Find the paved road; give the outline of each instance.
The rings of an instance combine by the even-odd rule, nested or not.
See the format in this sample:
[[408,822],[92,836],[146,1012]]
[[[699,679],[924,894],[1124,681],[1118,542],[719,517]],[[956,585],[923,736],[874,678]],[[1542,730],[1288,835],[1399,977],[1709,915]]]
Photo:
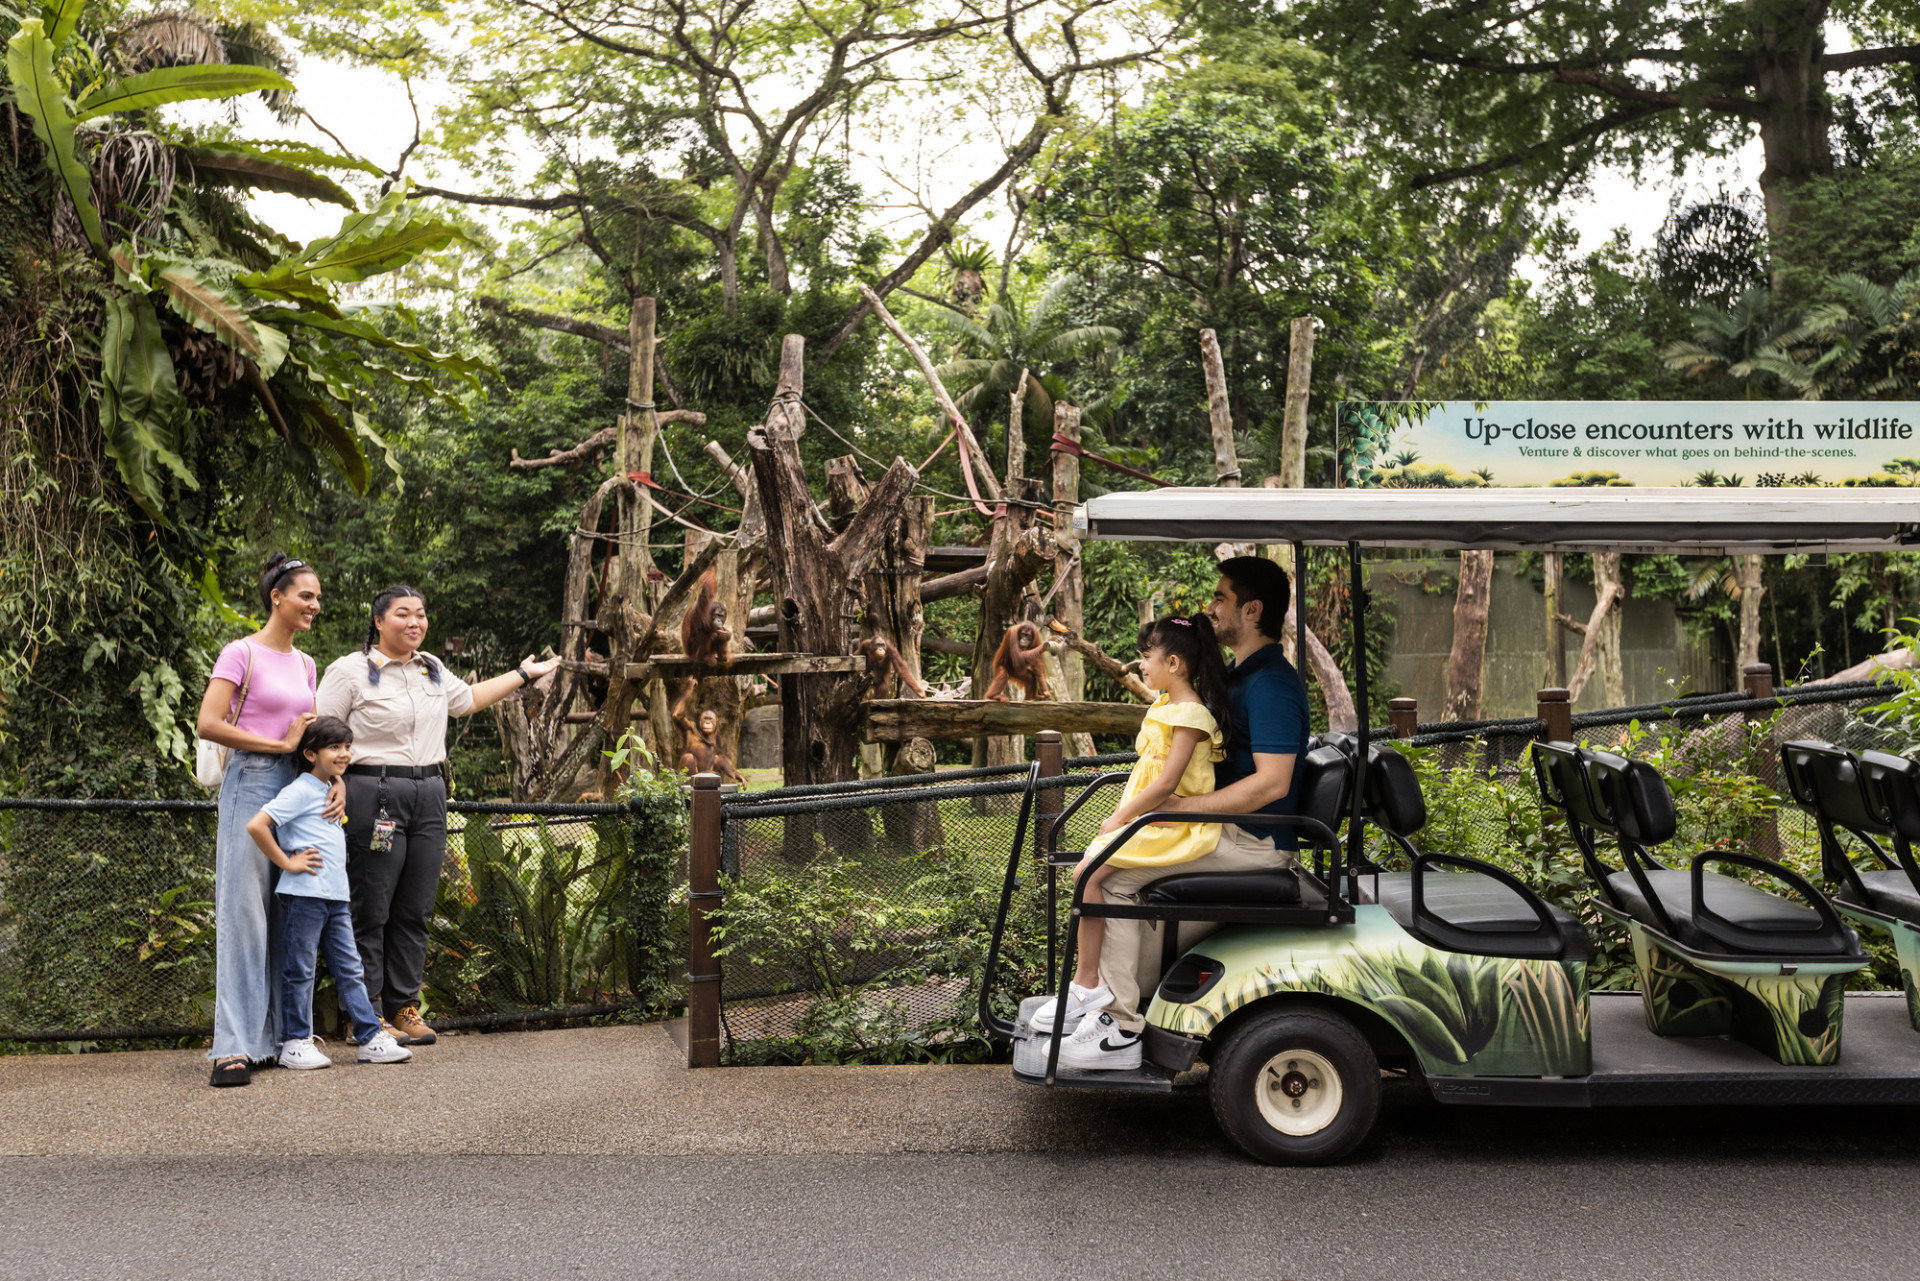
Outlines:
[[9,1277],[431,1277],[1076,1278],[1241,1277],[1266,1280],[1574,1278],[1903,1278],[1919,1272],[1920,1111],[1513,1113],[1443,1109],[1397,1086],[1377,1141],[1346,1166],[1312,1172],[1251,1165],[1223,1144],[1200,1097],[1052,1102],[1110,1135],[1084,1134],[1080,1150],[697,1155],[418,1155],[417,1143],[388,1155],[0,1157],[0,1274]]

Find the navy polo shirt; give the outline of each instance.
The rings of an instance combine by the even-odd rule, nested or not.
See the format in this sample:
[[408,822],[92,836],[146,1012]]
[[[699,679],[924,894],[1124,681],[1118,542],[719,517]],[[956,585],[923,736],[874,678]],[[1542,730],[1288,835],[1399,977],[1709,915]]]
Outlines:
[[[1222,789],[1254,773],[1254,753],[1304,756],[1310,736],[1309,704],[1303,682],[1278,643],[1268,643],[1240,662],[1228,661],[1227,676],[1232,735],[1225,759],[1215,764],[1216,788]],[[1255,835],[1271,835],[1279,849],[1295,849],[1294,828],[1283,826],[1258,830]],[[1291,815],[1296,812],[1296,796],[1291,792],[1263,806],[1259,812]]]

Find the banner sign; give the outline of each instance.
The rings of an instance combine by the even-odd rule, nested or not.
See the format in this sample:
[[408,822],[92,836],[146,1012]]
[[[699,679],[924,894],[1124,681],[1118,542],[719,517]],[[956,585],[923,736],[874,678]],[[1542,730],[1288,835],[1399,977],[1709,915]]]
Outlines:
[[1920,403],[1764,401],[1710,402],[1473,402],[1349,401],[1338,406],[1340,458],[1346,484],[1359,486],[1442,487],[1582,485],[1905,485],[1920,482]]

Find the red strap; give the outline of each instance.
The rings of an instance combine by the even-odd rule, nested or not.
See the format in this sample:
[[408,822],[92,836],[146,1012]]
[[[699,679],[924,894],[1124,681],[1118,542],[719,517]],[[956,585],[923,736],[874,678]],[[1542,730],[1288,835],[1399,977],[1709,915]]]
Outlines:
[[628,472],[628,477],[632,482],[687,501],[699,503],[735,514],[744,516],[744,511],[696,496],[682,493],[659,484],[652,478],[650,472]]
[[960,470],[973,503],[978,512],[992,519],[999,513],[986,505],[977,486],[973,471],[969,464],[969,459],[966,446],[966,436],[956,425],[955,436],[958,445]]
[[1089,451],[1078,443],[1057,433],[1051,438],[1050,451],[1064,453],[1098,463],[1109,468],[1162,487],[1175,487],[1174,482],[1169,482],[1147,473]]

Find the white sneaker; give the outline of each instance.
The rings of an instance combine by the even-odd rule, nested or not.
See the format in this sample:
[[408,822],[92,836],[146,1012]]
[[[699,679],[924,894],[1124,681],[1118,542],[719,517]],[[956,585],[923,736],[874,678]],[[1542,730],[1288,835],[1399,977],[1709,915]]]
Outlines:
[[363,1063],[397,1063],[411,1060],[412,1054],[410,1050],[400,1045],[390,1033],[383,1029],[358,1048],[358,1062]]
[[1120,1070],[1139,1069],[1142,1064],[1141,1037],[1121,1029],[1111,1014],[1103,1012],[1082,1020],[1077,1030],[1060,1045],[1059,1066],[1087,1070]]
[[[1070,1031],[1076,1029],[1087,1014],[1104,1008],[1112,998],[1112,993],[1102,981],[1094,988],[1086,988],[1076,983],[1069,983],[1069,996],[1063,1026]],[[1053,1030],[1057,1001],[1057,993],[1034,1012],[1029,1021],[1029,1027],[1033,1032],[1045,1035]]]
[[318,1046],[323,1043],[318,1037],[311,1037],[289,1040],[283,1043],[278,1054],[278,1064],[283,1068],[298,1070],[324,1069],[332,1066],[332,1061]]

